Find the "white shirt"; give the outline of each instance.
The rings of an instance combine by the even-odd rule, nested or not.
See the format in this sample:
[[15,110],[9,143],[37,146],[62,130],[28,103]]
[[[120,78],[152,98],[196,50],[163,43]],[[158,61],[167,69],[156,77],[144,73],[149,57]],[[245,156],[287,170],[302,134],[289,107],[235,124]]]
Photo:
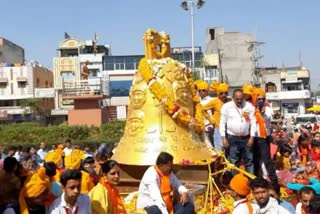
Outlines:
[[[220,132],[221,136],[225,136],[227,134],[226,133],[231,135],[238,136],[245,136],[249,135],[253,137],[255,136],[256,128],[256,120],[254,115],[255,109],[252,104],[248,102],[244,102],[243,106],[245,107],[241,108],[238,108],[234,102],[233,100],[224,104],[221,109],[220,128]],[[244,113],[248,114],[248,121],[243,117]]]
[[[212,97],[208,96],[204,97],[202,100],[201,98],[200,104],[203,106],[205,106],[209,101],[213,99]],[[212,127],[214,126],[210,125],[210,121],[206,119],[205,120],[204,125],[205,123],[205,129],[207,130],[208,127]],[[207,113],[210,115],[212,115],[212,111],[211,110],[207,110]]]
[[[79,195],[77,199],[77,201],[74,207],[72,208],[68,207],[65,201],[65,193],[64,193],[52,203],[49,209],[49,213],[52,214],[91,214],[92,213],[91,208],[91,203],[88,195],[82,194]],[[67,208],[68,212],[68,213],[66,211]]]
[[271,197],[270,196],[268,204],[263,208],[260,208],[258,204],[253,204],[254,211],[253,214],[291,214],[288,210],[283,207],[279,205],[277,200]]
[[66,147],[65,149],[64,147],[64,151],[63,149],[65,156],[66,156],[71,154],[73,150],[74,149],[70,148]]
[[44,160],[47,153],[47,151],[43,149],[39,149],[37,152],[38,155],[40,156],[41,160]]
[[[137,203],[137,207],[139,208],[143,208],[153,206],[157,206],[161,210],[162,214],[168,214],[168,213],[165,202],[163,200],[160,190],[160,177],[157,172],[154,166],[150,166],[144,174],[139,186]],[[182,184],[172,172],[171,172],[170,176],[169,174],[171,186],[181,194],[189,191]]]
[[300,201],[298,204],[297,202],[296,209],[296,214],[302,214],[302,204]]
[[[236,201],[233,203],[234,209],[233,208],[232,214],[250,214],[252,213],[249,213],[249,209],[247,204],[244,202],[248,199],[243,199]],[[253,209],[253,206],[252,207]]]

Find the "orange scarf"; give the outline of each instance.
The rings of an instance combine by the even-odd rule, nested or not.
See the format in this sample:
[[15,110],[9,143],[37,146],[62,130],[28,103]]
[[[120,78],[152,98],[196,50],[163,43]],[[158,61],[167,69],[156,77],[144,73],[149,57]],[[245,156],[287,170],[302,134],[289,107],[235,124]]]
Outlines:
[[260,136],[258,137],[265,138],[266,138],[267,134],[266,128],[265,125],[264,119],[261,113],[257,108],[255,111],[255,115],[257,122],[259,126],[259,132]]
[[123,214],[127,213],[124,205],[119,193],[118,189],[116,187],[112,187],[109,183],[105,182],[105,181],[102,177],[99,179],[99,183],[103,185],[107,190],[112,202],[114,209],[114,214]]
[[163,175],[163,174],[158,167],[159,166],[155,166],[155,168],[160,178],[160,192],[165,203],[168,211],[169,213],[173,213],[173,203],[171,197],[172,187],[171,189],[170,179],[169,175]]
[[300,147],[301,158],[301,162],[304,166],[307,162],[308,148],[306,148]]

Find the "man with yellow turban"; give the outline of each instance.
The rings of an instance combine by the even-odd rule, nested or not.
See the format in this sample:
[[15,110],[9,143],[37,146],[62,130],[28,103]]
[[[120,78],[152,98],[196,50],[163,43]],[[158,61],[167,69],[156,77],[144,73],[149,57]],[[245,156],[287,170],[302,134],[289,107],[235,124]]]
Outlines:
[[272,115],[272,111],[270,107],[266,105],[266,95],[265,91],[261,88],[254,88],[252,96],[252,103],[255,107],[255,114],[257,126],[254,141],[253,147],[253,151],[254,157],[253,156],[254,163],[255,175],[262,177],[268,176],[272,183],[277,184],[278,180],[276,174],[274,165],[270,155],[270,142],[272,131],[271,121]]
[[52,180],[57,181],[61,180],[60,179],[60,175],[63,170],[62,168],[62,164],[63,160],[62,157],[63,153],[62,149],[57,148],[55,150],[48,153],[47,154],[45,157],[45,163],[52,162],[56,165],[56,173],[53,177]]
[[236,175],[235,175],[230,182],[229,186],[232,191],[232,194],[235,200],[236,201],[232,204],[234,205],[233,214],[252,214],[253,212],[253,207],[249,200],[247,196],[250,194],[251,190],[250,189],[249,179],[242,174],[240,173]]
[[[208,83],[201,80],[196,80],[194,83],[197,89],[198,93],[198,95],[200,98],[201,99],[200,103],[203,107],[205,105],[213,99],[213,98],[209,96],[208,92],[209,88],[209,84]],[[205,132],[211,144],[213,145],[213,126],[208,119],[205,119],[204,123],[205,125]],[[211,110],[206,111],[210,115],[208,116],[212,116]]]
[[[79,149],[74,149],[70,154],[65,157],[65,168],[68,169],[80,169],[81,163],[81,162],[85,157],[85,155],[83,151]],[[89,173],[85,172],[86,171],[81,170],[82,177],[81,182],[81,193],[83,194],[87,194],[94,186],[94,184],[91,178],[90,177]]]
[[[214,147],[218,150],[222,150],[222,141],[221,136],[219,130],[220,116],[221,116],[220,112],[223,104],[227,102],[228,100],[228,94],[229,86],[225,83],[220,83],[216,81],[214,81],[211,85],[211,90],[215,91],[218,97],[211,100],[207,103],[208,104],[203,105],[203,112],[205,116],[210,122],[214,127],[214,136],[213,134]],[[211,111],[212,115],[208,114],[207,111]]]
[[42,213],[46,213],[46,208],[45,203],[49,198],[50,194],[49,196],[50,182],[48,176],[45,175],[45,173],[38,173],[38,172],[28,176],[21,190],[20,189],[19,197],[20,213],[23,214]]

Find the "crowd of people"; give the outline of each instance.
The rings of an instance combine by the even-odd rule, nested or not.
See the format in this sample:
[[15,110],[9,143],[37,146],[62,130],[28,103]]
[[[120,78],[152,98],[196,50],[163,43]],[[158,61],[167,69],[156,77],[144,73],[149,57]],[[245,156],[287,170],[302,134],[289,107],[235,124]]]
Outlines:
[[[70,140],[66,140],[64,144],[54,145],[50,151],[46,150],[46,143],[40,143],[38,151],[34,147],[27,149],[22,149],[18,147],[11,147],[6,150],[2,145],[1,149],[0,172],[0,213],[9,214],[43,214],[47,213],[54,214],[99,214],[103,213],[114,214],[119,214],[128,213],[123,200],[117,187],[120,182],[120,165],[114,160],[110,159],[112,155],[112,150],[106,144],[102,144],[94,153],[91,153],[89,148],[80,148],[76,145],[72,145]],[[168,153],[162,152],[158,156],[154,166],[150,166],[141,180],[137,202],[137,209],[143,211],[142,213],[194,213],[194,205],[189,199],[188,190],[177,178],[172,172],[173,162],[173,156]],[[181,201],[176,202],[170,197],[173,190],[177,190],[181,197]]]
[[[294,127],[292,132],[288,132],[286,121],[284,116],[276,123],[272,124],[272,111],[270,105],[266,99],[266,94],[264,90],[250,85],[243,85],[242,89],[234,90],[229,101],[228,96],[229,88],[226,83],[213,82],[211,86],[205,82],[199,80],[196,84],[206,119],[206,133],[215,150],[222,150],[229,161],[238,167],[242,167],[248,172],[256,176],[254,180],[250,180],[235,170],[231,172],[232,179],[230,186],[238,200],[234,205],[233,213],[245,214],[252,213],[320,213],[320,200],[316,194],[320,194],[319,172],[320,168],[320,137],[319,126],[306,126],[302,125]],[[288,203],[280,199],[280,195],[288,195],[298,200],[292,200]],[[249,192],[254,196],[256,203],[249,203],[248,198]],[[217,97],[213,98],[209,96],[210,91],[216,93]]]
[[[292,133],[288,133],[283,120],[273,126],[271,122],[272,112],[263,89],[247,85],[240,89],[235,89],[230,99],[228,84],[214,82],[210,87],[206,82],[197,81],[196,85],[205,116],[206,134],[211,143],[214,151],[223,151],[228,160],[233,164],[256,176],[253,180],[235,170],[228,173],[229,181],[227,187],[234,199],[232,214],[262,214],[285,213],[310,214],[320,213],[320,183],[319,179],[320,161],[320,132],[309,127],[300,126],[293,129]],[[34,147],[26,148],[12,146],[7,148],[0,146],[0,213],[10,214],[19,213],[27,214],[48,213],[70,214],[91,213],[102,213],[115,214],[128,213],[126,206],[117,186],[120,182],[120,165],[112,157],[112,149],[105,144],[101,145],[95,152],[91,152],[89,147],[80,148],[76,145],[72,145],[71,140],[66,140],[63,144],[51,145],[50,151],[45,143],[41,143],[38,148]],[[146,170],[140,182],[136,204],[137,210],[150,214],[171,213],[195,213],[195,206],[189,191],[173,172],[174,157],[169,153],[161,152],[157,158],[155,163]],[[217,97],[213,98],[208,95],[210,90],[215,91]],[[172,197],[173,192],[177,193],[178,197]],[[284,200],[283,196],[287,196],[288,201]]]

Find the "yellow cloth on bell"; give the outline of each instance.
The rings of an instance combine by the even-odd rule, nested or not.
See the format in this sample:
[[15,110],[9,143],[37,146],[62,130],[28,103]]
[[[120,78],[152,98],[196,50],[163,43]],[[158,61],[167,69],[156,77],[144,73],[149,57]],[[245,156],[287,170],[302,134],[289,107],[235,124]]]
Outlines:
[[218,98],[213,98],[215,99],[210,100],[207,104],[202,107],[202,108],[204,111],[209,110],[211,110],[212,114],[213,115],[208,118],[207,118],[210,122],[212,124],[216,127],[215,128],[219,129],[221,113],[221,109],[224,103]]
[[114,208],[110,197],[107,190],[102,184],[98,183],[88,194],[89,197],[91,202],[92,214],[99,214],[104,213],[113,214],[114,212]]
[[36,173],[33,174],[28,176],[24,184],[24,185],[20,191],[19,196],[20,213],[23,214],[29,214],[28,208],[26,203],[25,198],[36,198],[46,190],[50,190],[50,182],[49,177],[40,172],[40,174]]

